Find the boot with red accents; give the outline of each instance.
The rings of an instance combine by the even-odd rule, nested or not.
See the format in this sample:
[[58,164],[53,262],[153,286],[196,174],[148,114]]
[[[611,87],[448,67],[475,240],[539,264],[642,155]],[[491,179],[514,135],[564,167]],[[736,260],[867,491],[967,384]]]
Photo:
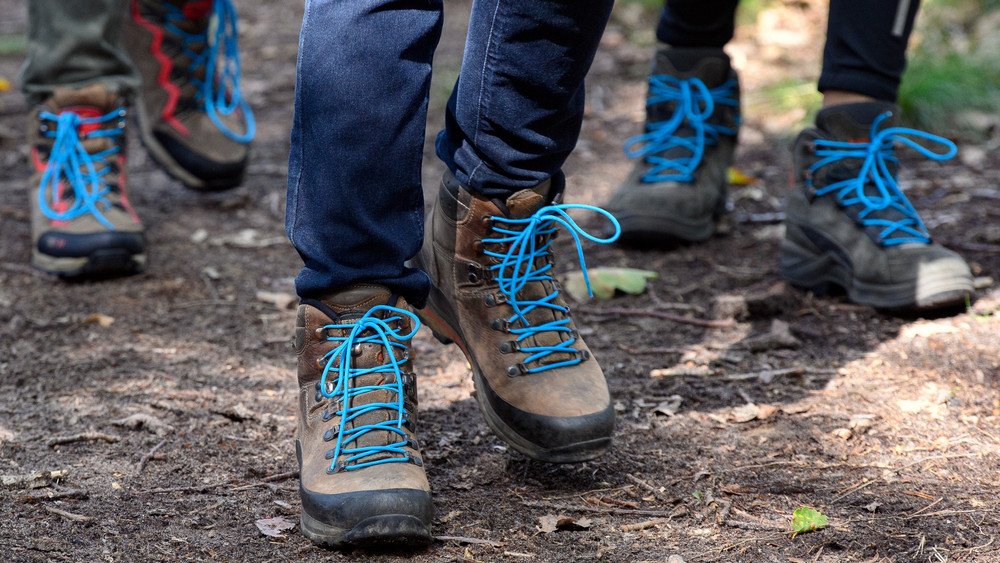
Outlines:
[[238,186],[245,176],[249,146],[255,130],[253,115],[240,90],[240,64],[236,31],[237,15],[229,0],[129,0],[129,13],[124,28],[122,44],[141,74],[142,87],[136,101],[141,138],[150,155],[169,174],[190,188],[201,190],[222,190]]
[[99,83],[77,89],[57,88],[52,96],[32,111],[29,120],[28,138],[34,170],[29,187],[32,216],[32,265],[37,269],[66,278],[101,278],[133,274],[143,270],[146,261],[144,228],[128,201],[125,177],[125,135],[127,118],[123,100]]

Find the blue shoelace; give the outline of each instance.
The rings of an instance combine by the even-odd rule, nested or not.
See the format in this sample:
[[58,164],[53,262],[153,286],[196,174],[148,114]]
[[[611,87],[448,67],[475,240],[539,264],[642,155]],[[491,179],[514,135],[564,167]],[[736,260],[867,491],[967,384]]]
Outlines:
[[[393,349],[407,349],[402,342],[411,339],[416,333],[420,323],[416,316],[405,310],[388,306],[372,307],[359,321],[348,324],[332,324],[324,326],[328,340],[340,343],[323,357],[328,359],[318,386],[323,397],[337,399],[330,409],[330,416],[339,416],[335,447],[327,456],[332,459],[330,471],[358,469],[383,463],[417,461],[409,456],[404,448],[410,443],[402,427],[408,422],[404,393],[403,374]],[[355,346],[367,343],[381,344],[384,350],[385,363],[371,368],[359,368],[352,365],[352,351]],[[372,431],[385,431],[399,435],[400,441],[381,446],[347,447]],[[395,393],[396,401],[371,403],[350,407],[352,398],[368,393],[385,390]],[[395,417],[377,424],[358,425],[348,429],[347,423],[373,411],[395,411]],[[380,385],[355,385],[355,379],[371,373],[395,374],[393,382]],[[392,328],[390,323],[398,323],[404,315],[412,321],[412,330],[407,334],[401,334],[399,328]],[[348,331],[347,335],[342,337],[332,336],[331,330]],[[399,454],[379,459],[369,459],[380,454]],[[384,320],[374,315],[384,310],[388,316]],[[331,387],[327,382],[331,375],[336,378],[336,384]]]
[[[237,142],[247,143],[255,136],[255,121],[252,111],[240,90],[241,70],[237,33],[237,14],[230,0],[213,0],[209,24],[203,32],[191,34],[173,24],[188,19],[181,8],[165,3],[167,11],[165,28],[182,39],[182,52],[192,60],[187,70],[192,76],[191,81],[199,89],[195,100],[204,105],[205,111],[214,125],[227,136]],[[241,109],[246,121],[246,133],[239,134],[227,126],[220,117],[232,114],[237,108]],[[197,69],[206,65],[205,81],[192,78]],[[206,45],[199,54],[190,47],[197,44]],[[220,48],[224,56],[220,63],[219,57]]]
[[[628,139],[623,147],[628,158],[645,157],[645,162],[652,165],[642,177],[643,182],[648,183],[669,181],[694,182],[694,173],[702,160],[706,146],[715,145],[720,135],[736,135],[732,128],[706,122],[718,105],[738,107],[736,97],[736,82],[730,79],[721,85],[710,89],[698,78],[679,79],[668,75],[652,75],[649,79],[650,95],[647,100],[647,106],[665,102],[675,102],[676,106],[669,120],[646,124],[646,133]],[[670,158],[658,155],[675,148],[684,148],[690,155]],[[693,136],[679,136],[678,129],[685,124],[694,131]]]
[[[547,296],[534,300],[520,300],[517,295],[528,283],[550,280],[552,264],[546,260],[543,266],[537,267],[537,259],[548,256],[553,234],[560,225],[573,236],[588,293],[592,296],[580,239],[580,235],[596,243],[612,243],[620,236],[621,228],[617,221],[609,212],[596,207],[580,204],[559,204],[544,206],[527,219],[513,219],[497,216],[492,217],[493,231],[504,236],[497,238],[483,238],[484,254],[502,260],[489,268],[507,302],[513,309],[513,315],[506,320],[510,333],[517,335],[517,344],[538,333],[550,331],[568,333],[568,338],[553,346],[529,346],[517,348],[528,355],[521,365],[536,363],[553,354],[562,353],[571,354],[571,359],[526,368],[526,373],[533,373],[582,362],[578,351],[571,346],[577,339],[567,325],[571,320],[567,317],[532,326],[526,315],[538,307],[554,310],[564,315],[570,312],[568,308],[552,303],[560,291],[556,290]],[[599,238],[585,231],[567,213],[567,209],[582,209],[596,212],[606,217],[614,226],[615,232],[607,238]],[[490,250],[487,245],[499,245],[507,251],[502,253]],[[514,327],[519,322],[521,327]]]
[[[108,161],[120,152],[120,135],[124,132],[125,120],[125,109],[120,109],[98,117],[84,117],[69,111],[58,114],[42,111],[39,115],[41,120],[56,122],[55,131],[45,125],[42,132],[45,137],[54,139],[40,183],[38,200],[42,213],[51,220],[68,221],[90,213],[103,225],[113,231],[114,225],[106,219],[102,212],[110,209],[114,204],[106,197],[112,190],[103,177],[110,171]],[[112,147],[93,154],[87,153],[81,140],[108,137],[112,139]],[[72,203],[67,209],[60,211],[52,208],[49,202],[66,201],[72,199]],[[104,129],[100,128],[103,124],[118,119],[117,127]],[[60,187],[68,185],[72,190],[72,198],[67,198]],[[84,134],[79,133],[82,126],[93,126],[98,128]]]
[[[809,168],[812,173],[824,166],[846,159],[862,159],[861,171],[854,177],[833,183],[817,190],[814,195],[819,196],[834,193],[840,206],[845,208],[860,204],[863,209],[857,214],[862,225],[880,228],[880,244],[888,246],[913,242],[930,243],[930,236],[922,220],[900,189],[889,164],[899,162],[894,155],[894,142],[898,141],[911,147],[932,160],[941,161],[952,158],[957,152],[957,146],[948,139],[918,130],[900,127],[889,127],[878,132],[878,125],[892,113],[886,112],[875,119],[871,127],[870,142],[837,141],[817,139],[815,155],[822,158]],[[939,154],[917,143],[913,138],[924,139],[947,147],[946,153]],[[878,216],[878,212],[884,210],[894,210],[903,215],[901,219],[891,220]],[[865,186],[874,187],[874,193],[870,190],[866,191]]]

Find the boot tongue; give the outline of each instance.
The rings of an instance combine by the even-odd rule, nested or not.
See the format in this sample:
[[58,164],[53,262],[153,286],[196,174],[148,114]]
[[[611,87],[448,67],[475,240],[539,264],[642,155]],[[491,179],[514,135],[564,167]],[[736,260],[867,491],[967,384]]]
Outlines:
[[389,289],[382,286],[363,284],[355,284],[349,286],[318,295],[319,299],[340,316],[348,319],[361,317],[366,311],[375,306],[389,304],[392,294]]
[[55,113],[74,106],[93,107],[103,115],[115,108],[119,99],[119,95],[110,91],[102,84],[96,83],[79,89],[57,88],[49,99],[44,103]]
[[552,183],[551,178],[532,188],[521,190],[508,197],[505,203],[507,217],[513,219],[524,219],[530,217],[541,208],[546,205],[550,198],[550,194]]
[[879,124],[879,130],[896,125],[899,110],[894,104],[886,102],[863,102],[832,106],[821,110],[816,117],[817,126],[837,140],[850,141],[869,140],[872,124],[879,115],[888,112],[892,114]]
[[702,80],[709,89],[722,85],[729,77],[731,62],[729,57],[722,49],[712,48],[670,48],[657,51],[653,67],[653,74],[664,74],[681,79],[698,78]]

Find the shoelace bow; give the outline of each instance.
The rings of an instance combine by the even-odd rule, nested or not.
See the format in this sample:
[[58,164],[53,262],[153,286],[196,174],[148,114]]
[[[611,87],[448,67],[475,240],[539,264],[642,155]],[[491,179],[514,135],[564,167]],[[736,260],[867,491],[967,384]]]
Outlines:
[[[957,146],[948,139],[915,129],[900,127],[889,127],[878,132],[878,125],[892,113],[886,112],[877,117],[871,125],[870,141],[864,142],[837,141],[817,139],[815,154],[822,158],[808,169],[813,173],[821,167],[846,159],[862,159],[861,171],[854,177],[833,183],[817,190],[814,195],[819,196],[834,193],[841,208],[860,204],[864,209],[857,215],[863,226],[881,227],[879,244],[889,246],[912,242],[929,243],[930,236],[921,218],[899,187],[896,179],[888,164],[899,162],[894,155],[894,143],[898,141],[909,146],[930,159],[940,161],[952,158],[957,152]],[[944,153],[937,153],[917,143],[913,138],[923,139],[942,145],[948,150]],[[893,209],[903,214],[903,219],[891,220],[878,216],[878,211]],[[866,185],[874,187],[875,194],[865,190]],[[812,184],[811,176],[808,182]]]
[[[645,161],[653,166],[642,176],[642,181],[648,183],[669,181],[694,182],[694,172],[701,162],[706,146],[715,145],[720,135],[736,135],[732,128],[706,122],[715,110],[715,105],[738,106],[735,96],[736,83],[731,78],[718,87],[709,89],[700,78],[679,79],[668,75],[652,75],[649,79],[650,95],[647,100],[648,106],[664,102],[676,102],[674,112],[668,120],[646,124],[647,132],[627,140],[623,149],[629,158],[645,157]],[[673,148],[683,148],[690,152],[689,156],[673,157],[657,156]],[[686,123],[694,132],[694,136],[684,137],[677,134],[680,127]]]
[[[114,230],[114,225],[102,214],[114,205],[106,196],[113,190],[104,179],[109,170],[108,159],[120,152],[120,141],[117,137],[123,133],[125,124],[125,109],[119,109],[98,117],[84,117],[69,111],[58,114],[42,111],[39,115],[42,120],[56,122],[56,130],[46,127],[42,132],[45,137],[54,139],[40,183],[38,198],[41,211],[49,220],[68,221],[90,213],[107,229]],[[81,140],[100,137],[112,137],[112,147],[93,154],[88,153]],[[62,192],[65,183],[72,189],[72,204],[64,210],[53,209],[49,202],[65,202],[70,200]],[[115,128],[101,129],[102,124],[115,119],[120,120]],[[95,126],[99,128],[83,134],[79,133],[81,126]]]
[[[181,38],[183,51],[192,61],[187,70],[192,74],[191,82],[199,89],[195,99],[204,105],[205,111],[214,125],[227,136],[237,142],[247,143],[255,136],[255,121],[252,111],[240,90],[241,72],[237,33],[237,14],[230,0],[205,0],[213,2],[208,26],[199,33],[189,33],[176,26],[173,22],[186,21],[188,17],[183,10],[169,3],[164,4],[167,10],[165,17],[167,28],[174,34]],[[228,127],[220,117],[232,114],[237,108],[241,109],[246,121],[246,133],[240,134]],[[193,78],[194,72],[203,65],[207,67],[204,81]],[[203,44],[201,52],[194,51],[190,45]],[[220,48],[224,56],[219,60]]]
[[[573,236],[588,293],[592,296],[580,235],[596,243],[612,243],[620,236],[621,227],[611,213],[597,207],[581,204],[557,204],[543,207],[526,219],[511,219],[496,215],[492,218],[493,230],[503,236],[498,238],[483,238],[484,254],[502,260],[490,267],[502,293],[513,310],[513,314],[507,321],[510,333],[517,335],[516,342],[520,343],[534,334],[551,331],[573,333],[567,325],[571,319],[565,317],[536,325],[531,324],[526,315],[540,306],[566,315],[569,309],[552,302],[560,292],[555,290],[547,296],[533,300],[521,300],[517,294],[530,282],[551,280],[551,262],[543,259],[544,265],[538,268],[537,259],[547,256],[552,240],[551,234],[561,225]],[[537,362],[553,354],[566,353],[572,355],[570,359],[527,368],[527,373],[533,373],[568,365],[574,365],[583,361],[572,345],[577,339],[571,334],[557,345],[519,347],[520,351],[528,354],[521,365]],[[567,209],[582,209],[596,212],[604,216],[613,224],[615,232],[607,238],[600,238],[585,231],[567,214]],[[488,249],[493,243],[507,249],[504,253]],[[521,326],[515,327],[519,320]]]
[[[328,359],[319,383],[322,396],[337,399],[332,415],[340,416],[335,446],[332,452],[331,472],[341,469],[357,469],[382,463],[414,461],[404,448],[409,442],[403,427],[408,420],[404,402],[403,373],[392,349],[407,347],[401,341],[409,340],[415,335],[420,324],[416,316],[405,310],[388,306],[372,307],[359,321],[348,324],[331,324],[324,327],[328,340],[341,343],[323,357]],[[383,345],[385,363],[369,368],[359,368],[352,365],[354,346],[365,343],[374,343]],[[347,447],[372,431],[388,431],[399,435],[401,440],[387,445]],[[396,417],[377,424],[359,425],[349,429],[346,424],[365,414],[380,410],[395,411]],[[396,401],[371,403],[350,407],[352,398],[371,392],[385,390],[395,393]],[[394,374],[394,382],[384,384],[355,386],[354,379],[371,373]],[[404,315],[412,321],[412,331],[401,335],[401,329],[389,326],[400,321]],[[367,461],[363,459],[382,453],[403,455]],[[329,330],[349,331],[345,337],[332,336]],[[331,374],[336,377],[336,384],[329,389],[328,378]],[[388,318],[384,319],[374,315],[380,311],[385,311]]]

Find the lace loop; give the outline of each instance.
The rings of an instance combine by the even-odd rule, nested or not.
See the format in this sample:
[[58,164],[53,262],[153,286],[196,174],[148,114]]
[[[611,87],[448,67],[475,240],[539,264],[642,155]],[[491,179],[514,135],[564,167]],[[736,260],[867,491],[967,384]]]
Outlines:
[[[892,112],[885,112],[874,120],[871,127],[870,140],[852,141],[815,140],[816,148],[815,153],[820,159],[808,169],[814,174],[821,167],[846,159],[861,159],[860,170],[854,177],[830,184],[814,191],[817,197],[834,193],[840,207],[860,205],[863,209],[857,214],[862,226],[879,228],[879,243],[888,246],[913,242],[930,243],[930,235],[919,215],[899,187],[895,175],[889,164],[899,162],[894,153],[894,143],[899,142],[911,147],[926,157],[938,161],[950,159],[957,154],[957,146],[948,139],[918,130],[901,127],[887,127],[879,132],[878,125],[890,116]],[[927,140],[943,146],[947,149],[944,153],[938,153],[917,143],[914,138]],[[884,210],[894,211],[903,216],[895,221],[877,213]],[[811,175],[807,182],[812,186]]]
[[[322,397],[337,399],[331,414],[340,417],[330,471],[336,471],[338,467],[349,470],[385,463],[411,461],[405,449],[410,442],[403,428],[408,422],[404,389],[405,374],[401,371],[401,364],[407,360],[397,360],[394,350],[407,348],[404,343],[415,335],[420,324],[416,316],[407,310],[382,305],[373,307],[354,323],[325,325],[327,340],[338,342],[338,346],[322,357],[327,359],[319,384]],[[366,368],[354,367],[352,350],[358,345],[367,343],[380,344],[386,352],[382,365]],[[372,431],[386,431],[399,435],[398,441],[386,445],[347,447]],[[380,410],[394,411],[396,416],[378,424],[366,424],[347,429],[347,423],[365,414]],[[395,394],[396,400],[389,402],[375,402],[351,407],[352,398],[374,391],[389,391]],[[371,373],[395,374],[393,381],[385,384],[355,386],[355,379]],[[405,317],[411,320],[412,329],[404,335],[401,327],[392,328],[391,323],[399,323]],[[348,332],[346,336],[333,336],[333,330]],[[327,380],[332,374],[336,379],[335,385],[329,386]],[[391,454],[387,457],[370,459],[380,454]],[[389,318],[379,318],[378,312],[384,312]]]
[[[551,236],[561,225],[573,237],[588,293],[592,294],[582,247],[581,236],[596,243],[612,243],[620,236],[621,228],[614,216],[603,209],[583,204],[556,204],[542,207],[529,218],[511,219],[500,216],[493,217],[492,228],[500,237],[483,239],[484,245],[499,245],[506,250],[499,252],[484,246],[484,254],[499,259],[499,263],[489,266],[502,294],[513,310],[512,316],[504,321],[506,330],[518,337],[511,347],[528,354],[521,365],[536,363],[553,354],[566,353],[574,357],[565,360],[527,368],[526,373],[533,373],[562,366],[579,364],[584,359],[572,345],[577,339],[573,330],[567,326],[571,320],[565,316],[541,324],[533,325],[526,316],[537,308],[549,309],[564,315],[570,310],[553,302],[560,292],[555,288],[549,295],[536,299],[521,299],[517,294],[530,282],[552,281],[551,263],[548,259]],[[600,238],[587,232],[566,212],[570,209],[583,209],[601,214],[614,225],[614,233],[606,238]],[[564,332],[569,337],[552,346],[527,346],[522,343],[528,338],[542,332]]]
[[[104,176],[110,172],[109,159],[120,152],[120,136],[124,131],[124,110],[115,110],[102,116],[84,117],[70,111],[55,114],[45,111],[39,113],[39,119],[56,122],[55,131],[47,127],[41,132],[45,137],[54,139],[40,183],[38,198],[40,209],[45,216],[52,220],[69,221],[90,213],[104,226],[113,231],[115,226],[104,217],[103,213],[114,205],[106,196],[112,191]],[[103,137],[112,138],[111,148],[91,154],[83,147],[82,140]],[[120,120],[117,127],[105,129],[100,128],[104,123],[116,119]],[[71,201],[65,209],[55,209],[49,202],[60,203]],[[62,193],[65,183],[72,189],[72,199]]]
[[[707,122],[717,105],[737,107],[735,80],[730,79],[721,85],[710,90],[700,78],[681,79],[667,75],[652,75],[649,79],[650,94],[647,100],[647,106],[668,102],[675,102],[673,114],[665,121],[646,123],[646,133],[628,139],[623,149],[629,158],[645,157],[645,162],[652,165],[642,177],[642,181],[647,183],[669,181],[694,182],[694,174],[704,155],[705,147],[716,144],[720,135],[735,135],[735,129]],[[690,155],[668,157],[660,155],[672,149],[682,149]],[[682,136],[678,134],[685,123],[693,132],[693,136]]]
[[[170,4],[165,4],[168,11],[165,17],[168,29],[182,39],[182,52],[192,60],[187,70],[192,76],[191,81],[199,89],[195,99],[203,105],[206,113],[214,125],[227,136],[237,142],[246,143],[253,139],[255,132],[255,121],[252,111],[240,90],[241,72],[237,32],[237,14],[230,0],[206,0],[213,2],[208,24],[205,29],[195,33],[186,32],[174,23],[190,20],[184,10]],[[223,122],[220,116],[229,116],[237,110],[241,109],[246,121],[246,131],[241,134],[233,130]],[[193,77],[196,69],[206,66],[204,81]],[[193,49],[197,44],[203,46],[198,50]],[[223,55],[220,62],[220,48]]]

